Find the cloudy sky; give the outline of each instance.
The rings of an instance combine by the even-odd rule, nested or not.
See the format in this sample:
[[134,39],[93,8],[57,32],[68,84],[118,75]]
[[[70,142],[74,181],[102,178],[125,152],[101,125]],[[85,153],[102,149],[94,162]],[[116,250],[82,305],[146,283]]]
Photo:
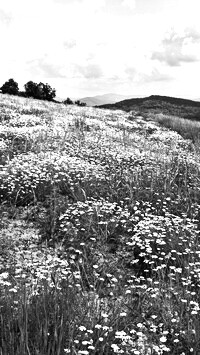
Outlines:
[[21,89],[26,82],[30,80],[47,83],[56,89],[57,96],[64,98],[68,97],[77,98],[112,92],[116,93],[143,96],[155,94],[189,98],[200,98],[200,0],[195,0],[0,0],[0,34],[1,38],[0,71],[0,85],[10,78],[14,78],[18,82]]

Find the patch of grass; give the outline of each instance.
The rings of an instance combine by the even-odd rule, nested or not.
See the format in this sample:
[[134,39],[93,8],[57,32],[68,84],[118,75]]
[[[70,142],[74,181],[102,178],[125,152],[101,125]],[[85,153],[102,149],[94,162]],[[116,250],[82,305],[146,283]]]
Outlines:
[[200,123],[199,121],[191,120],[179,117],[174,116],[170,116],[162,114],[157,114],[151,117],[154,119],[161,124],[161,125],[177,132],[183,137],[186,139],[190,139],[197,146],[199,145],[200,139]]

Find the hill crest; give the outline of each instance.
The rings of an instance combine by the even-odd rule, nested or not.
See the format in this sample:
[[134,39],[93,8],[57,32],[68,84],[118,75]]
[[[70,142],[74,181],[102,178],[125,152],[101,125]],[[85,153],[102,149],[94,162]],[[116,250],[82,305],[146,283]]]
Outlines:
[[166,96],[152,95],[148,97],[138,98],[133,98],[117,102],[118,103],[98,106],[96,107],[117,110],[123,110],[127,112],[132,111],[136,111],[142,113],[161,113],[174,116],[196,120],[200,120],[200,102],[187,99],[178,98]]
[[[178,98],[168,96],[154,95],[149,95],[151,96],[140,98],[136,98],[126,99],[118,102],[114,104],[112,104],[112,106],[116,106],[118,109],[118,107],[126,104],[128,106],[132,105],[133,104],[141,104],[145,102],[152,101],[164,102],[177,105],[188,105],[198,107],[200,107],[200,102],[188,99]],[[107,106],[105,107],[107,108],[111,108],[109,107],[110,105],[108,104],[106,105],[101,105],[101,107]]]

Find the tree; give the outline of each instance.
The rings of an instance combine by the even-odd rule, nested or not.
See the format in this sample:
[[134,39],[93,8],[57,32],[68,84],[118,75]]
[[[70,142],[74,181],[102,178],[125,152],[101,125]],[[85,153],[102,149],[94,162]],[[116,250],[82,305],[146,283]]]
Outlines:
[[62,102],[66,105],[72,105],[73,103],[73,101],[69,98],[68,98],[64,101]]
[[19,91],[18,85],[19,84],[12,79],[10,79],[4,83],[1,88],[0,88],[3,94],[17,95]]
[[56,90],[52,88],[51,87],[48,83],[44,84],[40,82],[38,85],[39,97],[40,95],[41,99],[50,101],[54,99],[56,95]]
[[30,81],[28,82],[24,85],[26,96],[29,97],[37,98],[38,94],[37,96],[38,89],[37,86],[38,88],[38,84],[33,82],[34,81]]
[[34,81],[30,81],[26,83],[24,87],[25,87],[26,94],[28,97],[32,97],[38,99],[46,100],[51,101],[55,98],[56,94],[56,90],[51,88],[52,87],[48,84],[43,84],[41,81],[39,84],[32,82]]

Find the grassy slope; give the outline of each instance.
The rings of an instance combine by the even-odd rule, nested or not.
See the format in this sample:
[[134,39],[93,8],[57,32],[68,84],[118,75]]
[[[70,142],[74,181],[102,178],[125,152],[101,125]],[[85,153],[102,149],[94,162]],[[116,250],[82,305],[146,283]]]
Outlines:
[[200,334],[199,328],[200,264],[199,228],[200,160],[192,143],[185,140],[175,132],[162,127],[157,123],[132,114],[116,111],[74,107],[0,95],[0,194],[1,232],[0,241],[2,250],[0,257],[0,353],[4,355],[67,354],[163,354],[198,354]]
[[143,114],[147,114],[151,113],[155,114],[162,113],[166,115],[171,115],[194,120],[200,120],[200,102],[189,100],[171,97],[161,96],[157,95],[153,95],[148,97],[125,100],[118,102],[115,104],[102,105],[101,108],[114,109],[119,109],[123,110],[127,112],[134,111]]

